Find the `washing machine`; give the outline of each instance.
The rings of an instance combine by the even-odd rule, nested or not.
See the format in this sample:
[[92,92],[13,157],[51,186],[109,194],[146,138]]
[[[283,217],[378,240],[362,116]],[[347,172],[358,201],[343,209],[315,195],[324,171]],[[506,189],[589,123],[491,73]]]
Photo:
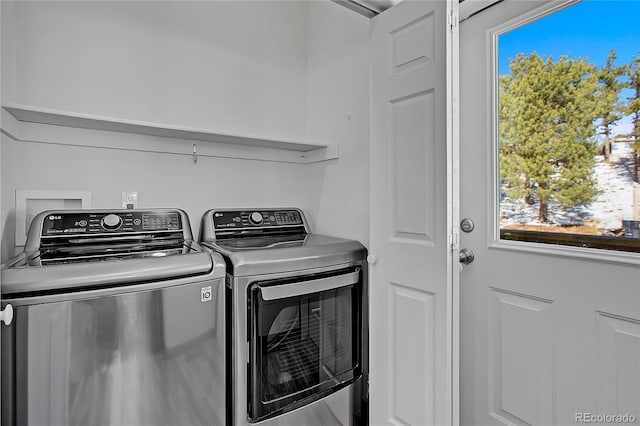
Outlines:
[[227,373],[227,419],[232,425],[297,426],[363,425],[368,423],[368,307],[366,248],[357,241],[313,234],[301,210],[295,208],[213,209],[203,215],[200,244],[222,255],[226,263],[227,358],[231,360]]
[[33,219],[23,253],[2,266],[2,306],[12,305],[14,316],[11,325],[2,328],[2,425],[137,425],[225,425],[225,335],[224,296],[225,264],[220,256],[202,248],[193,239],[187,214],[180,209],[148,209],[144,210],[67,210],[42,212]]

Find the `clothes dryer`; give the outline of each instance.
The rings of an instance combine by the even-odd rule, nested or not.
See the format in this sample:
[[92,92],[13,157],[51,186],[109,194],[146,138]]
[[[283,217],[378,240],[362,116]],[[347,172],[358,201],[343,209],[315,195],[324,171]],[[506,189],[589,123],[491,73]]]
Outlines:
[[227,346],[230,363],[227,397],[228,417],[234,425],[262,425],[317,426],[367,424],[368,338],[367,279],[366,248],[357,241],[312,234],[302,211],[294,208],[280,209],[216,209],[206,212],[203,218],[201,244],[222,255],[227,265]]

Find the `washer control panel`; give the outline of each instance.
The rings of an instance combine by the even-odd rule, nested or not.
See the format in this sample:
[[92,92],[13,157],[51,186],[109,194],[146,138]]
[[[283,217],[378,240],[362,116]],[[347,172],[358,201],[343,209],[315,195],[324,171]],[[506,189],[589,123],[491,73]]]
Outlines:
[[45,216],[42,225],[42,236],[94,234],[107,233],[123,233],[165,231],[175,231],[182,230],[181,215],[177,212],[128,211],[124,212],[98,212],[89,211],[81,213],[75,212],[70,213],[58,212]]
[[244,210],[240,211],[217,211],[213,212],[213,221],[215,229],[228,229],[267,228],[289,226],[299,226],[304,225],[302,217],[298,210]]

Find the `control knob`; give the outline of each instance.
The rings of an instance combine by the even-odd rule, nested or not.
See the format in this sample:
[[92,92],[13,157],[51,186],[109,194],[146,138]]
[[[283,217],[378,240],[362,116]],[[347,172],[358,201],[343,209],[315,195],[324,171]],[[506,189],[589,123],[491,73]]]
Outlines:
[[121,217],[115,214],[108,214],[102,218],[101,223],[102,227],[106,230],[115,230],[119,228],[122,224],[123,221]]
[[261,213],[257,212],[252,212],[249,218],[252,223],[255,224],[261,224],[263,221],[263,217]]

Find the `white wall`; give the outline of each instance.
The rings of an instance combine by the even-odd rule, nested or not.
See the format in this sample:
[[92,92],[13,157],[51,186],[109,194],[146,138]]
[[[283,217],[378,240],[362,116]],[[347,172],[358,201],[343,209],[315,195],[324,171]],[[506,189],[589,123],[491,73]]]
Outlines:
[[298,1],[19,1],[15,3],[15,20],[17,63],[15,101],[23,104],[84,113],[239,133],[288,138],[304,138],[306,124],[306,3]]
[[2,103],[11,102],[15,99],[15,68],[16,62],[15,39],[16,35],[15,30],[15,16],[14,9],[15,3],[11,1],[0,1],[0,57],[0,100]]
[[[2,135],[2,260],[13,254],[15,190],[91,190],[94,208],[119,208],[121,191],[139,191],[139,207],[181,207],[189,213],[196,233],[202,213],[211,207],[300,206],[308,213],[314,232],[356,239],[368,243],[368,20],[330,1],[186,2],[3,2],[3,43],[3,86],[11,89],[3,101],[91,114],[265,136],[340,143],[340,159],[309,165],[200,157],[196,165],[186,156],[14,141]],[[129,138],[135,146],[137,136],[114,133],[84,131],[89,139]]]
[[0,178],[1,190],[0,203],[1,221],[0,225],[2,232],[0,238],[0,261],[4,262],[9,258],[15,254],[15,195],[15,164],[9,160],[14,158],[15,144],[4,134],[0,134],[1,149],[0,150]]
[[307,97],[308,124],[307,133],[310,139],[315,139],[336,141],[340,146],[340,159],[308,165],[309,193],[308,210],[313,222],[315,232],[355,239],[367,245],[369,238],[369,23],[368,19],[330,1],[310,1],[308,9],[308,92]]
[[121,208],[121,191],[138,191],[139,207],[176,207],[185,209],[190,216],[194,233],[198,235],[202,215],[207,209],[216,207],[293,206],[304,205],[306,198],[306,186],[301,176],[303,165],[258,161],[200,157],[195,165],[189,156],[182,156],[152,153],[22,142],[16,142],[2,135],[2,199],[3,217],[2,252],[6,260],[14,251],[15,189],[60,190],[92,191],[92,208]]
[[[306,131],[306,2],[223,1],[201,2],[119,2],[105,1],[60,2],[2,1],[3,103],[16,103],[70,111],[274,138],[303,139]],[[122,191],[139,191],[139,207],[182,207],[189,213],[196,233],[202,212],[213,207],[277,206],[288,205],[305,207],[307,192],[302,165],[268,162],[200,157],[195,166],[189,156],[148,153],[14,141],[2,135],[2,260],[14,253],[15,190],[90,190],[95,208],[120,208]],[[85,132],[88,138],[130,138],[135,145],[134,136],[104,132]],[[174,141],[180,143],[191,145],[192,141]]]

